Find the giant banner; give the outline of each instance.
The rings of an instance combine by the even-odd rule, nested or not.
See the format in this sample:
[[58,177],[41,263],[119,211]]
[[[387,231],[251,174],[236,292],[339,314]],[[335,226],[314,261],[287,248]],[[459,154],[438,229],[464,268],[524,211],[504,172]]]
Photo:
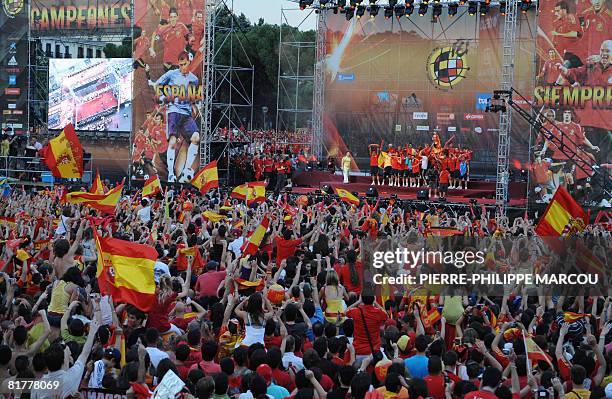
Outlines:
[[27,17],[28,2],[24,0],[2,1],[0,13],[0,107],[2,111],[1,120],[2,132],[6,134],[21,134],[27,132],[28,126],[28,67],[27,69],[29,52],[28,43],[28,32]]
[[83,33],[91,32],[95,30],[98,35],[102,30],[117,29],[129,31],[131,27],[131,0],[32,0],[30,11],[30,24],[33,35],[42,36],[64,35],[67,31],[83,31]]
[[[326,63],[325,121],[328,150],[334,155],[349,150],[360,160],[360,168],[367,166],[367,144],[384,142],[403,147],[409,143],[415,148],[431,143],[435,131],[443,143],[452,140],[453,144],[474,151],[471,167],[473,173],[494,176],[498,141],[498,127],[499,115],[485,112],[493,91],[500,89],[503,18],[494,7],[485,15],[469,16],[466,7],[460,7],[458,15],[448,17],[446,7],[436,22],[432,22],[430,5],[429,15],[422,17],[415,12],[411,17],[386,18],[380,13],[375,17],[353,18],[348,22],[343,14],[328,14],[328,53]],[[535,12],[529,12],[520,16],[518,27],[515,69],[516,88],[527,95],[533,91],[534,75],[533,55],[535,50]],[[529,129],[525,122],[515,117],[513,130],[512,155],[516,164],[525,164],[528,160]]]
[[[539,6],[540,11],[537,44],[537,85],[534,91],[535,106],[540,120],[546,129],[564,140],[563,145],[558,145],[545,139],[541,134],[535,141],[532,180],[532,198],[540,202],[548,202],[557,186],[564,186],[578,199],[589,203],[602,198],[604,184],[609,184],[608,174],[611,161],[612,140],[610,131],[612,127],[612,69],[611,65],[612,49],[612,13],[606,0],[540,0]],[[577,156],[568,156],[564,146],[570,149]],[[586,161],[577,163],[576,158]],[[598,170],[604,173],[594,173]]]
[[144,178],[157,172],[162,180],[189,182],[199,168],[199,149],[201,118],[204,20],[204,0],[161,0],[157,1],[135,0],[134,77],[134,122],[131,154],[133,178]]

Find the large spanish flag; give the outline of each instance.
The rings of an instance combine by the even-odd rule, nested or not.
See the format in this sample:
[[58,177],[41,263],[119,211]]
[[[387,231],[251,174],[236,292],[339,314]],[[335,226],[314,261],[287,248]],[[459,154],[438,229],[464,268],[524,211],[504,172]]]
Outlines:
[[83,174],[83,149],[79,141],[72,124],[68,124],[58,136],[50,140],[48,144],[42,150],[43,157],[46,164],[55,177],[66,178],[81,178]]
[[105,194],[94,194],[86,192],[74,192],[66,194],[64,198],[67,202],[78,204],[81,203],[93,208],[109,214],[114,214],[117,205],[121,196],[124,183],[123,181],[122,183]]
[[156,286],[154,278],[154,266],[158,255],[156,249],[150,246],[139,244],[108,237],[104,238],[95,235],[98,253],[97,272],[100,290],[103,295],[112,295],[114,301],[128,303],[145,312],[150,311],[155,305],[155,296]]
[[546,361],[552,368],[553,366],[551,357],[538,346],[537,344],[530,336],[526,336],[523,331],[523,337],[528,359],[529,359],[533,362],[542,361]]
[[199,189],[202,194],[204,194],[213,188],[218,188],[219,184],[217,162],[216,160],[210,163],[200,170],[194,177],[190,183]]
[[[542,237],[558,237],[564,235],[573,224],[581,231],[588,222],[586,213],[567,191],[564,187],[559,187],[556,191],[551,201],[539,222],[535,230],[538,235]],[[583,224],[581,229],[579,228],[579,224]]]
[[100,171],[96,171],[96,176],[92,184],[91,188],[89,192],[93,194],[104,194],[105,192],[104,186],[102,182],[101,183],[101,178],[99,172]]
[[256,254],[267,231],[269,226],[269,219],[266,215],[264,218],[254,231],[250,235],[245,243],[241,249],[242,251],[242,256],[252,256]]
[[142,191],[142,198],[147,197],[155,195],[160,192],[161,192],[161,184],[159,179],[157,175],[154,175],[145,181]]
[[340,188],[336,188],[337,195],[338,195],[341,200],[350,204],[357,205],[357,207],[360,203],[360,202],[359,198],[354,195],[350,192],[344,189]]
[[265,195],[265,182],[249,182],[236,187],[231,193],[229,197],[238,199],[245,200],[248,206],[254,203],[259,202],[264,202],[266,198]]

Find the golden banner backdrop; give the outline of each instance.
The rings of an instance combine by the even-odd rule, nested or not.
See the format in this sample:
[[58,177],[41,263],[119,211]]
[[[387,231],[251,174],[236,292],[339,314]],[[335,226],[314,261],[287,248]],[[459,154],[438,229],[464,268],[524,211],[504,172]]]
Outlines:
[[60,35],[62,31],[71,30],[79,30],[83,31],[103,29],[126,29],[126,33],[131,27],[131,0],[32,0],[30,11],[30,24],[33,34],[44,36],[55,34]]
[[[494,175],[498,141],[498,127],[499,115],[485,112],[488,99],[500,88],[503,18],[494,7],[485,15],[469,16],[466,7],[461,7],[454,17],[448,16],[445,8],[436,22],[432,22],[431,14],[421,17],[415,12],[410,17],[386,18],[380,13],[374,19],[366,15],[360,19],[354,17],[348,22],[343,14],[328,14],[328,22],[325,107],[325,127],[328,149],[332,154],[342,153],[348,149],[360,159],[360,167],[366,167],[367,144],[384,142],[403,147],[410,143],[415,148],[431,143],[433,134],[437,133],[443,143],[451,140],[457,146],[474,150],[471,172]],[[517,89],[526,95],[533,92],[535,71],[533,62],[536,30],[535,11],[521,15],[518,24],[515,78]],[[511,155],[518,164],[528,162],[529,131],[527,123],[515,117]]]
[[560,138],[565,137],[564,144],[586,162],[587,166],[581,168],[557,146],[542,136],[537,137],[533,154],[531,187],[534,199],[546,202],[558,186],[565,186],[576,199],[589,203],[602,197],[604,183],[609,185],[608,179],[594,173],[594,169],[609,170],[611,162],[610,153],[612,149],[612,74],[612,13],[606,0],[541,0],[538,5],[540,9],[537,43],[537,84],[534,91],[534,104],[544,127]]
[[134,63],[134,122],[131,155],[133,178],[142,179],[157,173],[162,180],[188,182],[198,170],[201,115],[204,23],[204,0],[134,0],[135,19],[133,53]]

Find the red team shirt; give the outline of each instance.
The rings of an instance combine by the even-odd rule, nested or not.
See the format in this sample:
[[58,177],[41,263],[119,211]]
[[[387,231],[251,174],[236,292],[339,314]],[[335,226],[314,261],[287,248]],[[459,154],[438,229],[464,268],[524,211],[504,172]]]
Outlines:
[[170,64],[177,64],[179,54],[185,50],[186,40],[185,36],[190,32],[184,24],[179,22],[174,26],[169,25],[161,26],[157,29],[157,34],[163,42],[164,51],[163,54],[163,62]]

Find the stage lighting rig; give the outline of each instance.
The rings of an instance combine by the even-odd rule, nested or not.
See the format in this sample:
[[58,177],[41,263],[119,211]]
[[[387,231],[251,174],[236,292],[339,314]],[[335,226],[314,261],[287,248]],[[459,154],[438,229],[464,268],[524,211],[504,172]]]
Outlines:
[[440,4],[434,4],[432,12],[432,14],[434,18],[438,18],[441,15],[442,11],[442,5]]
[[470,1],[468,4],[468,14],[471,16],[475,15],[477,13],[478,5],[479,4],[474,1]]
[[299,2],[299,6],[301,10],[303,10],[308,7],[313,5],[313,0],[300,0]]
[[458,4],[456,3],[450,3],[448,6],[448,15],[452,17],[456,15],[458,11]]
[[404,15],[406,10],[404,6],[396,6],[394,9],[395,15],[397,19],[399,19]]
[[389,19],[393,17],[394,9],[389,6],[386,6],[384,10],[384,15],[385,19]]
[[531,2],[529,1],[522,1],[520,4],[520,9],[522,13],[526,13],[531,7]]
[[370,16],[371,18],[375,18],[378,15],[380,7],[377,5],[371,5],[369,8]]
[[419,16],[424,16],[427,14],[428,10],[428,4],[426,3],[421,3],[419,6],[419,10],[418,12]]
[[502,16],[505,16],[506,14],[507,7],[507,3],[504,1],[503,1],[499,3],[499,11]]
[[361,5],[359,6],[358,6],[356,11],[356,15],[358,19],[362,19],[360,18],[364,15],[366,8],[366,7],[362,5]]
[[485,3],[480,3],[480,14],[481,16],[485,16],[488,13],[489,9],[489,5]]

